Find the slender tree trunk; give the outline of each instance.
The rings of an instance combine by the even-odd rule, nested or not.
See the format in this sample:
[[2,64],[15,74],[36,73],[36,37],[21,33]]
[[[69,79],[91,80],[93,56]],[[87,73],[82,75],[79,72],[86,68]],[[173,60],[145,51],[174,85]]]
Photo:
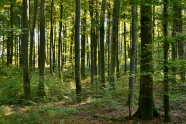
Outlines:
[[[53,48],[53,7],[54,3],[53,5],[53,0],[51,0],[51,9],[50,7],[51,11],[50,14],[51,12],[50,21],[50,72],[52,75],[53,69],[52,68],[53,64],[52,61],[53,63],[52,59],[52,55],[54,54],[52,54],[54,46]],[[54,58],[54,57],[53,56],[53,58]]]
[[117,28],[118,24],[117,26],[118,22],[117,24],[119,17],[119,12],[120,0],[114,0],[113,16],[112,28],[112,32],[111,45],[111,57],[110,72],[110,79],[109,81],[110,85],[110,89],[115,89],[115,83],[114,85],[115,79],[115,75],[116,59],[116,49],[117,51],[116,47],[117,43],[116,40],[117,42],[117,36],[118,38],[117,33]]
[[30,99],[31,97],[30,81],[29,77],[28,66],[28,18],[29,20],[28,15],[28,6],[29,2],[28,4],[29,1],[27,0],[23,0],[22,4],[23,6],[23,25],[22,30],[23,30],[22,45],[21,43],[22,49],[21,48],[22,52],[22,61],[23,77],[23,82],[24,94],[24,98],[26,99]]
[[[108,11],[108,15],[107,16],[108,17],[108,20],[107,23],[108,23],[108,29],[107,29],[107,48],[108,50],[107,50],[107,56],[108,56],[107,64],[108,64],[107,73],[108,73],[108,82],[110,80],[110,27],[111,27],[111,13]],[[109,4],[109,3],[108,3]],[[109,6],[110,6],[110,5]]]
[[13,58],[13,7],[14,7],[13,3],[14,5],[13,0],[11,0],[10,13],[10,23],[11,27],[10,36],[10,49],[11,47],[10,52],[11,50],[10,55],[10,63],[12,66]]
[[[127,47],[126,34],[126,21],[124,21],[124,74],[128,73],[127,72]],[[124,14],[124,18],[125,20],[125,16]]]
[[99,28],[100,32],[100,62],[99,60],[100,64],[100,80],[102,84],[102,87],[105,87],[105,64],[104,59],[105,61],[105,57],[104,54],[105,56],[104,49],[104,43],[105,37],[104,39],[105,35],[104,37],[105,32],[105,28],[104,26],[105,20],[104,22],[105,18],[105,12],[106,4],[106,0],[102,0],[101,12],[100,19],[100,30]]
[[36,23],[37,9],[37,0],[34,0],[34,14],[32,28],[30,32],[30,49],[29,62],[29,66],[31,70],[33,67],[33,48],[35,44],[34,43],[34,33],[35,35],[34,31]]
[[131,116],[131,112],[130,108],[133,102],[134,92],[135,76],[136,62],[135,64],[136,60],[136,50],[137,38],[136,33],[137,35],[136,29],[137,31],[137,25],[136,27],[137,23],[137,4],[135,0],[132,0],[132,46],[130,60],[130,69],[129,84],[129,93],[128,97],[129,113],[130,118]]
[[81,38],[82,36],[81,41],[81,75],[84,80],[85,78],[85,49],[86,45],[85,47],[86,39],[86,10],[87,12],[86,8],[84,11],[84,15],[82,19],[82,33],[80,34],[82,34]]
[[119,29],[120,31],[119,27],[120,23],[119,25],[119,20],[118,18],[117,25],[117,32],[116,45],[116,78],[119,78],[120,74],[119,76]]
[[60,28],[59,26],[60,30],[59,28],[59,34],[58,47],[58,67],[59,79],[61,79],[61,56],[62,58],[61,53],[61,49],[62,39],[61,35],[62,31],[62,16],[63,12],[62,14],[63,10],[63,6],[61,2],[60,5],[61,3],[60,8],[60,20],[59,24]]
[[79,38],[80,34],[80,0],[76,0],[76,12],[75,27],[75,74],[76,90],[76,94],[79,95],[81,94],[81,87],[80,72],[80,36]]
[[93,50],[94,46],[94,41],[95,43],[94,38],[94,32],[95,34],[94,25],[94,17],[92,16],[94,16],[93,12],[94,14],[93,4],[94,6],[94,2],[95,1],[91,0],[90,1],[89,5],[90,4],[89,6],[90,10],[91,24],[91,29],[90,34],[91,42],[90,40],[91,44],[90,42],[91,50],[91,85],[95,84],[94,83],[94,73],[95,75],[94,64],[95,64],[94,61],[94,48]]
[[46,95],[44,82],[44,78],[45,62],[46,57],[45,52],[45,0],[41,0],[41,5],[40,10],[41,8],[40,21],[40,45],[39,49],[40,47],[39,52],[40,55],[39,60],[39,79],[38,92],[38,96],[42,97]]
[[164,21],[165,19],[164,23],[163,28],[164,26],[164,110],[165,118],[165,122],[169,122],[171,121],[170,114],[169,98],[169,87],[168,72],[168,56],[169,42],[167,38],[168,36],[168,20],[167,22],[168,14],[168,0],[164,0]]

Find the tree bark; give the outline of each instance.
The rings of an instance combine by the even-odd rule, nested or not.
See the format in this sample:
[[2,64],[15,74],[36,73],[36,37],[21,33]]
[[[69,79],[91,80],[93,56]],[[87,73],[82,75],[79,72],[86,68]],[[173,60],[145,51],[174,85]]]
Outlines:
[[80,0],[76,0],[76,12],[75,27],[75,75],[76,89],[76,93],[77,95],[81,95],[81,87],[80,72],[80,37],[79,39],[80,31]]
[[22,51],[22,61],[23,77],[23,82],[24,94],[24,98],[27,99],[31,99],[31,93],[30,82],[28,68],[28,18],[29,20],[28,15],[28,2],[30,1],[26,0],[23,0],[22,4],[23,6],[23,25],[22,29],[23,33],[21,49]]
[[[140,78],[140,91],[139,100],[138,109],[135,115],[139,118],[145,120],[151,120],[155,115],[155,107],[153,99],[153,81],[152,76],[153,72],[152,55],[152,0],[144,0],[141,6],[141,49],[140,72],[141,73]],[[157,111],[156,112],[157,114]]]
[[36,23],[37,9],[37,0],[34,0],[34,14],[32,28],[30,32],[30,52],[29,59],[29,63],[30,71],[33,67],[33,48],[35,44],[34,43],[34,33],[35,35],[34,31]]
[[45,57],[46,59],[45,54],[45,0],[41,0],[41,6],[40,10],[41,8],[40,21],[40,45],[39,49],[40,47],[39,52],[40,56],[39,61],[39,79],[38,92],[38,96],[42,97],[46,95],[44,82],[44,78],[45,62]]
[[165,118],[165,122],[169,122],[171,121],[170,114],[169,96],[169,87],[168,72],[168,56],[169,42],[167,38],[168,36],[168,20],[167,22],[168,16],[168,0],[164,0],[164,26],[163,24],[164,30],[164,110]]
[[100,67],[100,79],[102,87],[105,87],[105,64],[104,59],[105,61],[104,46],[104,35],[105,29],[104,25],[105,21],[104,22],[105,18],[105,12],[106,4],[106,0],[102,0],[101,10],[100,21],[100,29],[99,27],[100,33],[100,62],[99,60],[100,64],[99,63]]
[[136,29],[137,31],[137,8],[136,4],[137,6],[136,0],[132,0],[132,46],[130,60],[130,69],[129,84],[129,92],[128,97],[129,113],[130,118],[131,116],[131,112],[130,107],[133,102],[134,92],[135,77],[136,61],[136,50],[137,38],[136,33],[137,35]]
[[112,19],[113,17],[112,27],[112,31],[111,46],[111,57],[110,72],[110,76],[109,85],[110,89],[115,89],[115,83],[114,85],[115,80],[115,76],[116,60],[116,51],[117,49],[116,50],[117,41],[116,43],[118,35],[117,32],[118,27],[117,29],[118,24],[117,26],[118,22],[117,24],[119,17],[119,12],[120,0],[114,0],[113,16]]

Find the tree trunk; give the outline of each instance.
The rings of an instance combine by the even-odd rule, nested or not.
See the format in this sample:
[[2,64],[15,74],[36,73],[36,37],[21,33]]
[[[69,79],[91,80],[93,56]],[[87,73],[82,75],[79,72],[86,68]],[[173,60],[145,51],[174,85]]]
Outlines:
[[170,114],[169,96],[169,87],[168,72],[168,56],[169,42],[167,38],[168,36],[168,20],[167,22],[168,16],[168,0],[164,0],[164,21],[165,19],[164,23],[163,28],[164,26],[164,110],[165,118],[165,122],[169,122],[171,121]]
[[104,59],[105,61],[104,46],[104,37],[105,37],[104,35],[105,29],[104,25],[105,21],[104,22],[105,18],[105,12],[106,4],[106,0],[102,0],[101,12],[100,19],[100,30],[99,28],[100,32],[100,62],[99,60],[100,64],[99,63],[100,67],[100,80],[102,84],[102,87],[105,87],[105,64]]
[[110,89],[115,89],[115,83],[114,85],[115,81],[115,75],[116,59],[116,49],[117,51],[116,47],[117,43],[116,41],[118,36],[116,35],[118,35],[117,32],[117,28],[118,24],[117,26],[118,22],[117,24],[119,17],[119,8],[120,0],[114,0],[113,16],[112,19],[113,17],[112,27],[112,31],[111,46],[111,57],[110,72],[110,78],[109,83],[110,83],[109,85]]
[[135,3],[135,0],[132,0],[132,46],[130,60],[130,69],[129,84],[129,92],[128,97],[129,113],[130,118],[131,116],[131,112],[130,107],[133,102],[134,92],[135,77],[136,61],[136,50],[137,38],[136,33],[137,35],[136,29],[137,31],[137,8],[136,4],[138,3]]
[[[108,69],[107,67],[108,79],[109,82],[110,78],[110,35],[111,21],[111,14],[109,10],[108,11],[108,16],[107,14],[108,22],[107,20],[108,25],[107,34],[107,57],[108,55],[107,65]],[[110,6],[110,4],[108,3],[109,8]]]
[[[51,53],[55,50],[52,49],[54,48],[53,45],[53,4],[54,6],[53,0],[51,2],[51,9],[50,7],[51,11],[50,22],[50,72],[52,75],[53,70],[52,68],[53,66],[53,62],[52,64],[53,61],[51,60],[55,58],[51,55],[54,55]],[[52,57],[53,57],[53,58],[52,59]]]
[[61,57],[61,51],[62,39],[61,35],[62,31],[62,18],[63,10],[63,6],[61,2],[60,5],[61,3],[60,8],[60,16],[59,27],[60,25],[59,29],[60,27],[59,32],[58,46],[58,69],[59,79],[61,79],[61,59],[62,55]]
[[93,9],[94,1],[92,0],[90,0],[89,7],[90,10],[88,11],[90,11],[91,23],[90,35],[91,41],[90,40],[91,44],[90,42],[91,50],[91,85],[95,84],[94,83],[94,73],[95,75],[94,64],[95,64],[94,61],[94,41],[95,43],[94,38],[95,31],[94,26],[94,16],[93,18],[94,14],[93,15],[94,11]]
[[80,0],[76,0],[76,12],[75,27],[75,75],[76,89],[76,93],[77,95],[81,95],[81,87],[80,72],[80,36],[79,38],[80,34]]
[[81,38],[82,36],[81,41],[81,75],[84,80],[85,78],[85,49],[86,45],[85,47],[86,39],[86,10],[85,8],[84,13],[82,20],[82,33],[80,34],[82,34]]
[[[140,87],[139,104],[138,109],[135,115],[139,118],[145,120],[151,120],[155,114],[155,107],[153,99],[153,81],[152,76],[153,72],[152,55],[152,14],[152,0],[145,0],[141,6],[141,55],[140,66],[141,64],[140,71],[141,75],[140,76]],[[147,15],[149,16],[146,16]]]
[[29,62],[29,66],[31,70],[33,67],[33,48],[35,44],[34,43],[34,36],[35,32],[34,31],[36,23],[37,9],[37,0],[34,0],[34,14],[32,28],[30,32],[30,49]]
[[28,2],[30,1],[26,0],[23,0],[22,5],[23,3],[23,25],[22,30],[23,30],[22,45],[21,43],[22,50],[21,48],[22,52],[22,62],[23,76],[23,80],[24,94],[24,98],[26,99],[30,99],[31,97],[30,81],[29,77],[28,66],[28,19],[29,19],[27,14],[28,12]]
[[46,95],[45,91],[44,78],[45,62],[46,57],[45,54],[45,0],[41,0],[41,6],[40,10],[41,8],[40,21],[40,45],[39,49],[40,47],[39,52],[40,56],[39,61],[39,79],[38,92],[38,96],[42,97]]
[[[126,34],[126,21],[124,21],[124,74],[128,73],[127,72],[127,47]],[[125,20],[125,16],[124,14],[124,18]]]

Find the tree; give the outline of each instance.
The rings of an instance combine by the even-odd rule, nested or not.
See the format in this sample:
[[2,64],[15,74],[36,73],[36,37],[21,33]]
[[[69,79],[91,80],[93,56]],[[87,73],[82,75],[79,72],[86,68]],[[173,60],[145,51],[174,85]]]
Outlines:
[[134,93],[133,89],[134,91],[135,76],[136,62],[135,64],[136,60],[135,61],[136,57],[136,48],[137,40],[136,33],[137,17],[137,5],[136,0],[132,0],[132,46],[131,50],[130,63],[130,69],[129,84],[129,93],[128,97],[129,113],[130,118],[131,116],[131,112],[130,107],[133,100]]
[[154,104],[153,97],[153,81],[152,76],[153,72],[152,53],[152,0],[145,0],[142,2],[141,9],[141,21],[140,19],[141,27],[141,51],[140,70],[140,74],[141,72],[140,79],[140,89],[139,100],[138,109],[134,116],[136,116],[141,119],[146,120],[151,120],[153,117],[158,115]]
[[62,22],[63,10],[63,6],[61,2],[60,3],[60,15],[59,28],[59,33],[58,46],[58,67],[59,79],[61,79],[61,56],[62,58],[61,53],[61,51],[62,47],[61,49],[62,43],[62,36],[61,38],[62,32]]
[[76,94],[79,95],[81,94],[81,87],[80,72],[80,37],[79,39],[80,31],[80,0],[76,0],[76,10],[75,25],[75,74],[76,90]]
[[165,122],[169,122],[171,121],[170,116],[169,98],[169,85],[168,81],[169,83],[168,76],[168,56],[169,42],[167,38],[168,36],[168,0],[164,0],[164,26],[163,24],[164,30],[164,108],[165,118]]
[[34,13],[33,22],[30,33],[30,49],[29,62],[29,66],[31,70],[33,67],[33,47],[35,46],[34,41],[34,33],[35,35],[34,31],[36,23],[37,9],[37,2],[39,1],[35,0],[34,1]]
[[[51,73],[55,70],[53,69],[52,68],[54,64],[54,62],[52,65],[52,54],[53,56],[52,52],[54,51],[53,42],[53,8],[54,4],[53,0],[51,0],[51,6],[50,10],[51,8],[50,13],[51,13],[50,18],[50,73]],[[54,60],[54,55],[53,58]]]
[[86,79],[85,78],[85,49],[86,45],[85,47],[86,37],[86,11],[87,11],[85,8],[84,12],[81,22],[82,27],[81,30],[82,28],[81,37],[82,37],[81,40],[81,74],[82,78]]
[[105,68],[104,57],[105,59],[104,54],[104,37],[105,29],[104,25],[105,21],[104,22],[105,18],[105,12],[106,4],[106,0],[102,0],[101,12],[100,19],[100,30],[99,28],[100,32],[100,62],[99,60],[100,64],[100,80],[102,84],[102,87],[105,87]]
[[40,56],[39,61],[39,79],[38,92],[38,96],[42,97],[46,95],[45,91],[44,78],[45,62],[45,0],[41,0],[40,13],[41,11],[40,18],[40,45],[39,52]]
[[110,88],[113,89],[115,88],[114,83],[115,79],[115,75],[116,61],[116,52],[117,48],[116,50],[117,41],[116,43],[118,35],[117,32],[118,26],[119,12],[120,0],[114,0],[113,16],[112,19],[113,17],[112,27],[112,31],[111,46],[111,57],[110,72],[109,70],[110,76]]
[[23,25],[22,30],[23,32],[22,43],[21,47],[22,45],[22,62],[23,76],[23,80],[24,94],[24,98],[26,99],[30,99],[31,97],[30,81],[29,77],[28,66],[28,20],[29,20],[28,16],[27,12],[28,14],[28,4],[29,0],[24,0],[22,1],[23,9]]

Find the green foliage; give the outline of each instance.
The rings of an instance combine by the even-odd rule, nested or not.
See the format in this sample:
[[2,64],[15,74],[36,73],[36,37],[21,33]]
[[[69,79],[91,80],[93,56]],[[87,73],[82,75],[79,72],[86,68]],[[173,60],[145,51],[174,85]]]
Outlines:
[[18,104],[19,98],[21,98],[23,93],[22,82],[21,74],[20,69],[21,68],[14,67],[8,68],[10,67],[5,67],[1,69],[0,74],[1,72],[0,85],[1,89],[0,90],[0,104]]
[[60,117],[71,116],[77,114],[78,114],[78,110],[76,108],[70,107],[59,106],[55,106],[53,107],[42,107],[38,109],[38,113],[40,113],[50,116],[62,116]]

